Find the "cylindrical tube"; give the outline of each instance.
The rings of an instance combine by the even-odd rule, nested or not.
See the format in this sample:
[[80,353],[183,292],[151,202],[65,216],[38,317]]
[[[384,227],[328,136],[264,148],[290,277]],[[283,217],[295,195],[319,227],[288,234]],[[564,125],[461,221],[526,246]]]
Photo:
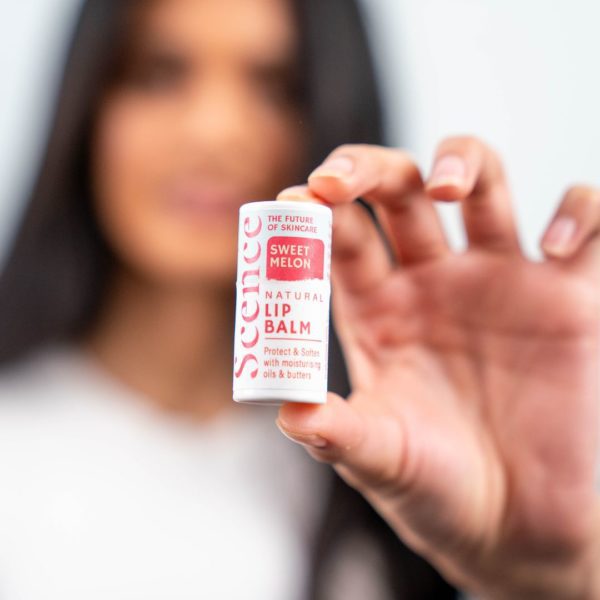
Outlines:
[[332,212],[328,207],[315,203],[284,201],[266,201],[244,204],[240,210],[238,249],[237,293],[234,358],[233,397],[236,402],[263,404],[280,404],[284,402],[325,403],[327,390],[331,237]]

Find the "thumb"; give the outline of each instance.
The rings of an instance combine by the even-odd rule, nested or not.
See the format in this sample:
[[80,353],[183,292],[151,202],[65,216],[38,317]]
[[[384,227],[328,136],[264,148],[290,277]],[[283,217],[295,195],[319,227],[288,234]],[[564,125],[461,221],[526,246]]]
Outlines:
[[305,446],[310,455],[320,461],[334,464],[342,476],[352,485],[362,491],[376,491],[390,487],[396,492],[406,484],[404,445],[405,441],[401,424],[396,415],[369,412],[354,398],[348,402],[335,394],[329,392],[327,403],[323,405],[315,405],[291,403],[285,404],[280,409],[277,424],[283,434],[292,440]]

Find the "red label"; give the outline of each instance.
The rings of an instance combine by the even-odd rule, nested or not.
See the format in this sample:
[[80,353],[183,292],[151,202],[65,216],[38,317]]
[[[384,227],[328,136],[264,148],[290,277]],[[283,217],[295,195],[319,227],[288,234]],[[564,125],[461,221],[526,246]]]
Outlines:
[[324,257],[324,244],[322,240],[310,238],[296,237],[273,237],[268,240],[267,249],[267,266],[266,271],[267,279],[290,281],[312,279],[323,279]]

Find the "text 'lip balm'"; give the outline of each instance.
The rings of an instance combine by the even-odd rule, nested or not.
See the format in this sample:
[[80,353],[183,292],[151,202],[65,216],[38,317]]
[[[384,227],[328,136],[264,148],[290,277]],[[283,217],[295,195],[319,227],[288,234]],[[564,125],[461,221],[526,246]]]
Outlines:
[[240,209],[234,356],[233,399],[240,403],[277,404],[284,402],[325,403],[327,393],[332,210],[318,203],[285,201],[265,201],[245,204]]

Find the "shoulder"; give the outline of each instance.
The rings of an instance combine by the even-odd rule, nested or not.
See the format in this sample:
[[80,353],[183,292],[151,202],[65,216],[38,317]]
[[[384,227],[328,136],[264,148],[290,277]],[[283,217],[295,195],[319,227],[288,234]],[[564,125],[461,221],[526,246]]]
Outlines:
[[69,375],[73,355],[77,352],[74,348],[63,346],[53,346],[38,351],[15,363],[0,368],[0,412],[8,409],[17,403],[22,405],[24,401],[31,402],[38,402],[52,397],[54,391],[62,386]]
[[81,365],[84,360],[76,347],[62,345],[43,348],[16,363],[0,368],[0,437],[8,431],[16,431],[24,427],[28,431],[37,423],[46,423],[50,420],[55,421],[58,416],[70,413],[75,405],[79,404],[79,400],[91,394],[96,387],[90,383],[90,377]]
[[0,513],[21,494],[48,480],[49,466],[60,464],[66,454],[68,441],[73,439],[73,429],[64,418],[68,411],[68,390],[69,370],[65,350],[57,347],[45,349],[0,370],[0,478],[2,485]]

